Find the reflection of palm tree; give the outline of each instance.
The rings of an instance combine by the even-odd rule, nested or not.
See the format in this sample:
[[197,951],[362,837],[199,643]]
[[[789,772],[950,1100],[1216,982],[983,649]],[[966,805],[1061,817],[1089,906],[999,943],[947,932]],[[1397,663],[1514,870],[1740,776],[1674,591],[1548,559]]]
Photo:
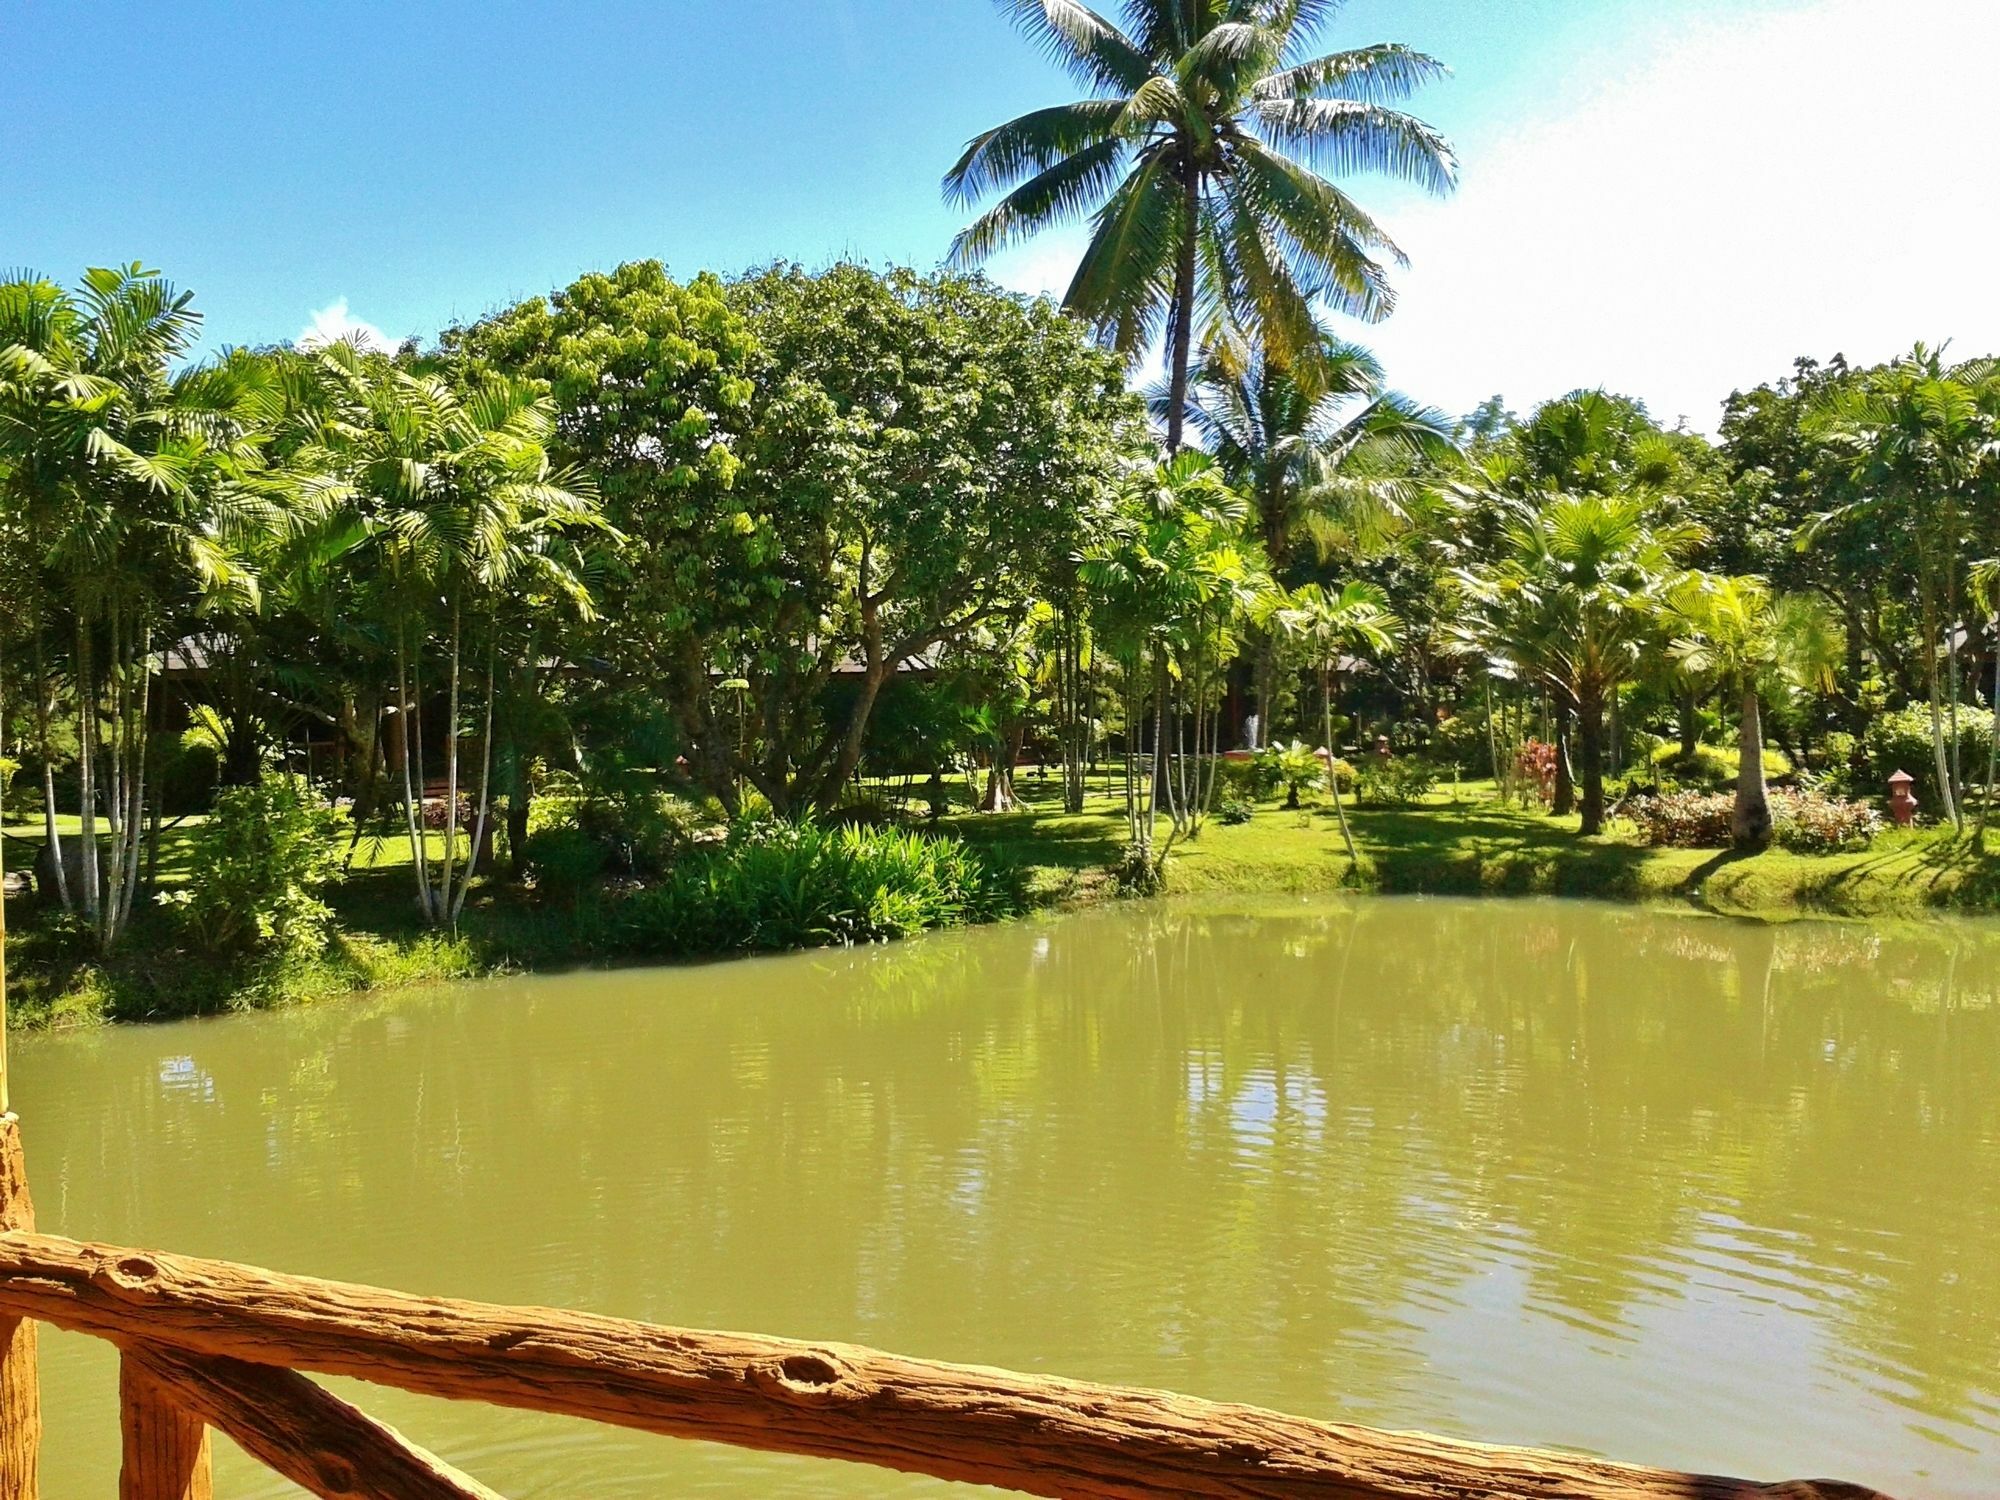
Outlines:
[[1164,329],[1168,346],[1168,452],[1180,449],[1198,318],[1204,313],[1256,322],[1280,351],[1300,350],[1313,340],[1315,302],[1370,319],[1386,314],[1394,301],[1378,258],[1400,256],[1382,229],[1320,171],[1380,171],[1440,194],[1451,189],[1457,170],[1448,145],[1431,127],[1391,106],[1444,71],[1435,60],[1394,44],[1313,56],[1312,46],[1332,6],[1284,0],[1238,0],[1195,6],[1180,0],[1127,0],[1123,29],[1077,0],[1002,0],[1016,22],[1092,91],[1089,98],[1032,112],[975,137],[944,181],[948,196],[969,204],[996,190],[1006,194],[956,239],[953,258],[973,262],[1055,224],[1091,216],[1095,230],[1064,300],[1118,349],[1136,356]]

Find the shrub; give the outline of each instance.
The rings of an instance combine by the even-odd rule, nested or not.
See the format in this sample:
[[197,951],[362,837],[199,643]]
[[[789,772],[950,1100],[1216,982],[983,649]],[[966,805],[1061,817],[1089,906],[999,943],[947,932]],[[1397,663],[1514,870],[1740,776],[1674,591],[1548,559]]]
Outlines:
[[1374,758],[1364,764],[1359,776],[1360,798],[1370,804],[1384,806],[1408,806],[1421,802],[1434,788],[1437,778],[1435,768],[1416,756],[1399,755],[1384,759]]
[[1241,825],[1251,821],[1255,811],[1255,804],[1246,798],[1231,791],[1225,793],[1218,799],[1215,811],[1216,820],[1225,825]]
[[217,955],[267,954],[290,957],[315,952],[323,946],[331,913],[318,894],[338,871],[340,860],[336,840],[340,820],[301,778],[277,775],[250,786],[230,787],[217,792],[213,812],[193,834],[191,884],[162,894],[162,902],[177,908],[195,944]]
[[605,873],[610,856],[602,841],[578,827],[564,827],[558,824],[541,828],[529,835],[526,850],[528,868],[532,871],[538,891],[563,900],[574,901],[583,890],[592,885]]
[[1647,843],[1660,846],[1698,848],[1727,848],[1733,843],[1732,818],[1734,799],[1730,794],[1683,790],[1634,798],[1625,809]]
[[[1778,791],[1769,794],[1774,841],[1790,851],[1808,853],[1829,853],[1865,847],[1882,826],[1881,816],[1870,806],[1810,792]],[[1625,809],[1649,844],[1693,848],[1728,848],[1732,843],[1733,794],[1683,791],[1636,798]]]
[[1880,813],[1868,804],[1807,792],[1781,792],[1772,794],[1771,801],[1776,842],[1790,851],[1806,853],[1830,853],[1865,848],[1884,825]]
[[1323,787],[1326,779],[1326,763],[1322,758],[1322,752],[1294,738],[1289,744],[1270,746],[1259,752],[1259,758],[1272,768],[1276,781],[1286,792],[1286,808],[1300,807],[1303,793]]
[[1533,787],[1538,798],[1545,806],[1553,800],[1558,760],[1555,744],[1530,738],[1523,743],[1516,754],[1515,773],[1522,782]]
[[1229,792],[1251,802],[1265,801],[1275,797],[1282,783],[1275,756],[1266,748],[1247,758],[1223,760],[1221,767],[1221,784]]
[[1013,907],[1010,887],[980,857],[956,838],[900,830],[759,820],[734,824],[725,841],[685,852],[658,884],[629,898],[624,912],[631,939],[641,951],[674,954],[829,946],[906,937],[927,929],[992,919]]
[[[1670,742],[1658,748],[1653,755],[1653,766],[1662,777],[1688,786],[1715,789],[1733,787],[1737,776],[1739,755],[1735,748],[1704,744],[1698,745],[1693,756],[1682,757],[1678,742]],[[1789,758],[1774,748],[1766,746],[1763,753],[1764,769],[1767,780],[1775,781],[1791,777],[1794,768]]]
[[[1876,715],[1867,724],[1862,737],[1874,786],[1866,789],[1875,796],[1885,792],[1887,776],[1899,769],[1915,778],[1912,791],[1924,811],[1935,816],[1942,812],[1935,762],[1929,707],[1924,703],[1914,703],[1897,710]],[[1991,710],[1972,705],[1959,706],[1959,749],[1961,773],[1968,784],[1983,782],[1991,737]],[[1951,749],[1947,724],[1946,752]]]

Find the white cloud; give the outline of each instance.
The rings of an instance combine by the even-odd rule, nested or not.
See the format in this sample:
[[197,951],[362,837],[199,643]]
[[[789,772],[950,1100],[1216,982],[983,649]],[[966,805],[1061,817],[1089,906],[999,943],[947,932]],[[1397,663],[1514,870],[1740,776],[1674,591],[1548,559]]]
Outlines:
[[343,295],[330,304],[311,313],[309,323],[297,336],[296,342],[301,348],[333,342],[352,335],[358,335],[366,347],[393,354],[399,343],[385,335],[379,327],[351,315],[347,298]]
[[2000,48],[2000,6],[1985,0],[1817,0],[1645,41],[1632,68],[1558,115],[1524,125],[1469,155],[1459,196],[1392,217],[1390,226],[1415,263],[1399,276],[1400,311],[1368,333],[1397,384],[1423,399],[1460,411],[1499,390],[1519,409],[1581,385],[1604,385],[1645,398],[1657,416],[1711,430],[1728,391],[1786,373],[1795,354],[1885,359],[1917,341],[1952,339],[1962,355],[2000,349],[2000,199],[1991,183],[1990,146],[1997,118],[1990,72]]

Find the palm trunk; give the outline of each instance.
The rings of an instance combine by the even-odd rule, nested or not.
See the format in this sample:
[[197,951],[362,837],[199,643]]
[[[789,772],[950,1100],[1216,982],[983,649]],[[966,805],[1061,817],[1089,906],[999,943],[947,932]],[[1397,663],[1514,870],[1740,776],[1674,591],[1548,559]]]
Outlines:
[[1338,782],[1337,758],[1333,744],[1333,718],[1331,710],[1331,673],[1322,672],[1323,733],[1327,755],[1327,783],[1343,842],[1352,867],[1358,868],[1358,851],[1345,813]]
[[1592,683],[1579,694],[1578,723],[1582,763],[1581,834],[1589,836],[1601,833],[1604,820],[1604,784],[1603,751],[1604,714],[1601,688]]
[[477,814],[470,847],[458,894],[450,911],[451,925],[456,928],[479,860],[486,833],[491,802],[491,782],[496,646],[493,636],[489,635],[489,652],[486,672],[484,725],[482,737],[480,785]]
[[1739,762],[1734,806],[1732,813],[1732,835],[1739,848],[1763,848],[1771,841],[1772,825],[1764,768],[1760,697],[1754,680],[1743,683],[1739,738]]
[[79,736],[80,847],[81,911],[86,920],[95,928],[99,915],[99,861],[96,840],[96,773],[97,703],[87,620],[79,618],[77,626],[77,685]]
[[419,894],[419,909],[428,923],[436,921],[425,851],[425,833],[411,765],[413,751],[411,725],[412,709],[405,637],[400,627],[397,634],[397,731],[406,827],[413,854],[412,866]]
[[446,740],[447,757],[446,780],[446,835],[439,882],[438,911],[448,918],[454,911],[454,874],[458,825],[459,715],[461,704],[461,618],[458,602],[454,600],[452,611]]
[[65,867],[62,842],[57,821],[56,788],[51,741],[51,720],[56,689],[48,677],[44,638],[38,628],[35,641],[37,735],[42,764],[44,823],[46,848],[52,864],[54,881],[60,904],[65,912],[74,912],[75,906]]
[[1183,185],[1183,212],[1171,325],[1170,386],[1166,447],[1169,457],[1177,455],[1182,447],[1192,360],[1192,338],[1197,272],[1197,244],[1200,208],[1200,174],[1191,163],[1185,167],[1186,179]]
[[1555,757],[1554,784],[1552,792],[1551,811],[1556,816],[1566,816],[1576,810],[1576,791],[1570,755],[1570,714],[1566,703],[1557,701],[1550,717],[1553,723],[1551,734]]

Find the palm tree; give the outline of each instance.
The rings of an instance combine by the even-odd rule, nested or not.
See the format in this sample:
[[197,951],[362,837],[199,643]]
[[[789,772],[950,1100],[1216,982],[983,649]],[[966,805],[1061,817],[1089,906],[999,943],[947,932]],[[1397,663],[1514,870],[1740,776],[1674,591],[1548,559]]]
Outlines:
[[1094,231],[1064,301],[1113,347],[1132,358],[1167,335],[1169,384],[1167,447],[1179,451],[1199,320],[1260,324],[1273,348],[1287,354],[1313,343],[1315,303],[1373,321],[1388,314],[1394,300],[1381,259],[1402,260],[1386,233],[1324,173],[1381,171],[1441,195],[1455,186],[1456,164],[1446,140],[1416,117],[1390,107],[1445,71],[1436,60],[1395,43],[1314,56],[1316,38],[1336,6],[1328,0],[1125,0],[1121,26],[1076,0],[1000,0],[1012,19],[1092,92],[1084,99],[1032,112],[975,137],[943,181],[948,199],[965,205],[1005,193],[953,242],[953,260],[972,264],[1053,224],[1089,217]]
[[[41,624],[59,611],[74,641],[68,671],[79,723],[78,786],[81,826],[74,869],[55,835],[53,774],[45,765],[44,794],[50,861],[61,898],[91,924],[101,949],[113,947],[130,919],[139,879],[156,641],[222,601],[253,602],[257,580],[241,561],[247,534],[269,523],[269,509],[244,480],[260,463],[253,418],[226,366],[173,367],[191,348],[199,323],[191,298],[138,264],[90,269],[74,294],[31,274],[0,281],[0,512],[34,553],[15,577],[32,595],[38,714],[45,748],[56,683]],[[100,804],[111,834],[107,861],[97,839]]]
[[1320,683],[1327,784],[1350,863],[1358,865],[1358,852],[1341,802],[1337,770],[1338,757],[1333,728],[1332,700],[1342,655],[1359,648],[1387,650],[1393,647],[1401,626],[1380,590],[1369,584],[1354,582],[1334,593],[1310,583],[1290,592],[1276,616],[1282,628],[1309,644]]
[[1947,366],[1942,351],[1919,344],[1906,356],[1854,382],[1843,382],[1824,398],[1808,420],[1808,429],[1828,443],[1843,460],[1853,497],[1817,519],[1807,533],[1808,541],[1830,523],[1855,514],[1879,516],[1904,529],[1914,552],[1936,770],[1946,815],[1963,831],[1958,723],[1958,651],[1951,640],[1958,628],[1966,545],[1983,506],[1990,506],[2000,434],[2000,361],[1985,359]]
[[1503,667],[1539,678],[1577,717],[1582,754],[1582,833],[1601,833],[1604,818],[1603,735],[1606,705],[1654,645],[1669,595],[1683,575],[1679,559],[1703,534],[1691,523],[1654,519],[1644,494],[1606,495],[1553,492],[1513,502],[1500,556],[1458,571],[1455,578],[1469,611],[1459,630],[1470,647]]
[[1739,848],[1763,848],[1773,832],[1763,758],[1762,709],[1765,694],[1784,684],[1822,691],[1831,691],[1844,657],[1844,641],[1828,620],[1822,602],[1802,596],[1774,596],[1765,580],[1756,577],[1689,574],[1675,584],[1666,597],[1677,634],[1671,648],[1673,656],[1690,675],[1724,684],[1736,693],[1741,704],[1738,744],[1739,758],[1732,819],[1732,838]]
[[[593,608],[577,538],[607,530],[588,482],[553,470],[546,449],[554,408],[537,386],[493,377],[461,389],[437,373],[399,367],[341,341],[310,356],[321,389],[323,444],[301,448],[292,460],[306,475],[319,528],[340,529],[331,517],[345,511],[364,532],[376,571],[368,596],[393,641],[397,733],[405,830],[410,840],[421,912],[434,925],[456,925],[481,857],[489,815],[500,638],[521,616],[560,607],[587,617]],[[424,662],[436,641],[446,675],[445,840],[435,871],[430,862],[419,783],[425,761],[421,725]],[[467,859],[459,866],[460,758],[467,649],[485,659],[479,779]]]
[[[1367,551],[1403,530],[1428,495],[1422,471],[1457,457],[1452,420],[1384,387],[1381,369],[1370,352],[1321,329],[1319,342],[1298,359],[1284,359],[1266,343],[1229,338],[1210,346],[1195,379],[1188,410],[1200,438],[1252,498],[1269,571],[1282,583],[1297,558],[1301,536],[1315,543],[1320,553]],[[1277,682],[1277,637],[1264,631],[1254,667],[1260,745],[1271,734]]]

